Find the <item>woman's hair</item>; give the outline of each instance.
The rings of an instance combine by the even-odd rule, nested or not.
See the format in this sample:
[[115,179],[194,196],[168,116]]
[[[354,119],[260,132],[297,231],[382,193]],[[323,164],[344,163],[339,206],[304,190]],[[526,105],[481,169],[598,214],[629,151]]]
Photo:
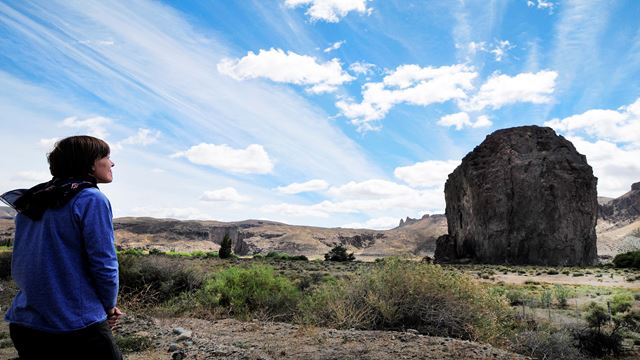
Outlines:
[[110,154],[110,149],[108,144],[104,140],[89,136],[71,136],[58,141],[53,150],[47,157],[50,171],[53,177],[58,178],[78,178],[85,177],[92,173],[92,168],[96,160],[106,157]]

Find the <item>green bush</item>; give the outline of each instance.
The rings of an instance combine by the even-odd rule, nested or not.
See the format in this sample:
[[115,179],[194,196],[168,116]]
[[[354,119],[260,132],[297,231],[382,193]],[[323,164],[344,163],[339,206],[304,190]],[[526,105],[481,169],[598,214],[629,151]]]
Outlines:
[[620,313],[626,312],[631,309],[634,302],[634,296],[630,293],[624,292],[616,294],[612,297],[611,304],[611,310],[613,315]]
[[118,251],[119,256],[120,255],[124,255],[139,256],[145,255],[144,251],[141,249],[136,248],[132,248],[130,249],[125,249]]
[[571,290],[561,285],[555,285],[554,290],[555,297],[560,308],[566,308],[568,304],[568,299],[571,294]]
[[264,316],[272,318],[291,318],[294,312],[301,293],[294,284],[287,278],[276,274],[273,268],[265,265],[253,265],[247,268],[230,267],[215,274],[205,282],[204,286],[199,292],[199,300],[203,305],[211,307],[223,307],[233,316],[244,319],[254,316]]
[[604,324],[606,324],[609,320],[609,315],[606,309],[601,305],[595,302],[591,302],[588,306],[586,310],[585,320],[586,320],[590,328],[597,329],[599,333],[601,329]]
[[336,244],[329,252],[324,255],[325,261],[334,261],[341,262],[352,261],[356,258],[353,253],[347,253],[347,249],[344,245],[340,244]]
[[444,271],[441,266],[425,263],[417,263],[395,259],[388,259],[374,265],[366,271],[350,279],[343,279],[324,283],[313,290],[300,304],[299,319],[302,323],[338,328],[378,329],[395,330],[408,328],[415,329],[424,334],[475,340],[491,341],[499,339],[510,329],[511,314],[504,298],[492,295],[480,285],[467,276],[451,271]]
[[640,251],[633,251],[631,252],[623,253],[615,256],[612,262],[616,268],[640,268]]
[[507,291],[505,296],[509,302],[510,305],[513,306],[521,305],[525,302],[526,298],[525,292],[520,289],[512,289]]

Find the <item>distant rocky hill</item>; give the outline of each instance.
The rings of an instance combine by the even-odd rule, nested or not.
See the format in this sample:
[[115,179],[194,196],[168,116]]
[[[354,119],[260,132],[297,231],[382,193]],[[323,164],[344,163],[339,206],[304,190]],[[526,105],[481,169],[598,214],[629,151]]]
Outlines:
[[336,243],[344,244],[360,258],[373,258],[394,255],[424,256],[434,254],[436,238],[446,232],[446,218],[442,215],[426,215],[421,219],[394,229],[381,231],[362,229],[328,228],[289,225],[265,220],[249,220],[238,222],[196,221],[183,221],[168,219],[140,218],[119,218],[114,221],[118,246],[125,248],[153,248],[184,251],[199,250],[217,250],[224,235],[228,233],[234,243],[234,253],[241,255],[265,254],[271,251],[285,252],[294,255],[304,255],[310,257],[320,257]]
[[16,212],[12,208],[5,206],[0,206],[0,219],[13,219],[15,216]]
[[619,197],[608,201],[599,206],[597,231],[598,241],[598,253],[602,256],[612,256],[618,253],[640,249],[640,181],[632,185],[630,191]]

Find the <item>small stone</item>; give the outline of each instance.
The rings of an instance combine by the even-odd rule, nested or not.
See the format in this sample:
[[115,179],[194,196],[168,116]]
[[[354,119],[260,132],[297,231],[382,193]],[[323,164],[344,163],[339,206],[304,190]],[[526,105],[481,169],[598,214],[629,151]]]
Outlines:
[[179,350],[180,351],[174,351],[176,352],[172,353],[172,360],[183,360],[185,357],[185,355],[183,351]]
[[169,350],[169,352],[173,352],[177,350],[178,350],[178,345],[175,343],[171,343],[169,346],[168,352]]
[[186,330],[184,328],[180,327],[177,327],[173,329],[173,333],[177,335],[179,335],[185,332]]
[[192,332],[187,330],[186,330],[180,334],[179,335],[177,338],[178,341],[182,341],[186,340],[191,339],[192,335]]
[[419,331],[415,329],[406,329],[407,334],[408,333],[415,334],[419,334]]

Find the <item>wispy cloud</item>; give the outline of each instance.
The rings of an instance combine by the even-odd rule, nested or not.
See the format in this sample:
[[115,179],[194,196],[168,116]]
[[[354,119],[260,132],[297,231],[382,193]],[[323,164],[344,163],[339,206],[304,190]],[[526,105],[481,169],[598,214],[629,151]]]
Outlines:
[[346,42],[345,40],[341,40],[343,41],[338,41],[332,44],[328,47],[323,50],[323,52],[328,53],[332,51],[336,50],[342,47]]
[[284,194],[296,194],[306,192],[313,192],[325,190],[329,187],[329,183],[327,181],[320,179],[315,179],[300,183],[293,183],[286,186],[279,187],[278,186],[276,190]]
[[550,13],[548,14],[553,14],[554,10],[556,4],[554,2],[547,0],[527,0],[527,6],[529,7],[536,8],[542,10],[546,10]]
[[133,145],[141,145],[146,146],[157,142],[161,135],[161,131],[144,128],[140,128],[136,134],[129,137],[121,141],[122,144]]
[[74,116],[75,117],[69,117],[64,119],[60,124],[61,127],[65,127],[77,130],[84,134],[94,136],[100,138],[106,138],[109,134],[106,129],[106,128],[114,122],[110,119],[105,117],[98,116],[84,119],[80,119]]
[[316,21],[320,20],[332,23],[338,22],[350,12],[354,11],[363,14],[371,14],[372,9],[367,7],[367,0],[285,0],[286,6],[294,8],[300,6],[310,6],[305,13],[310,17],[312,21]]
[[222,202],[245,202],[251,200],[251,198],[247,196],[241,195],[235,188],[231,187],[227,187],[220,189],[207,191],[202,195],[201,200],[205,201]]

